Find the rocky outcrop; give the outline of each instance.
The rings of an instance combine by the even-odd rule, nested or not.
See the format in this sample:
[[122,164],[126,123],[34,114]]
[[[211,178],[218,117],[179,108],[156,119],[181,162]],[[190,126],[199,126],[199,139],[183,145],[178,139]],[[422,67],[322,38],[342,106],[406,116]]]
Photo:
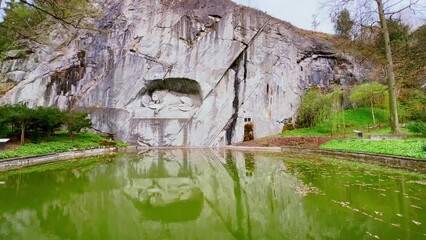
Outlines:
[[203,1],[199,0],[144,0],[140,1],[124,0],[94,1],[94,6],[105,11],[103,19],[93,21],[94,30],[54,29],[49,36],[51,44],[37,47],[27,58],[18,57],[5,60],[1,65],[1,73],[15,86],[2,97],[2,103],[26,102],[31,105],[56,105],[64,109],[69,101],[76,102],[76,107],[89,111],[95,128],[100,131],[116,135],[118,139],[150,146],[213,146],[237,143],[244,139],[244,124],[252,123],[254,137],[258,138],[280,132],[287,119],[294,118],[302,95],[312,84],[327,85],[331,83],[346,84],[359,81],[368,76],[369,71],[352,61],[351,57],[336,52],[331,44],[321,39],[307,36],[287,23],[273,18],[260,11],[240,6],[228,0]]

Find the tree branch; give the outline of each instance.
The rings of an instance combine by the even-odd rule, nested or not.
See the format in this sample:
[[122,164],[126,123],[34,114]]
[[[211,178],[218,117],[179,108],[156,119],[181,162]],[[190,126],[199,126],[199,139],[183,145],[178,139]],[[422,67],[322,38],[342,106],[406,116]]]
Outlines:
[[26,1],[27,0],[20,0],[20,2],[34,8],[35,9],[48,15],[57,20],[61,23],[61,24],[66,25],[64,24],[69,25],[77,29],[78,27],[79,29],[78,25],[73,24],[73,23],[66,20],[58,16],[57,15],[50,12],[36,5]]

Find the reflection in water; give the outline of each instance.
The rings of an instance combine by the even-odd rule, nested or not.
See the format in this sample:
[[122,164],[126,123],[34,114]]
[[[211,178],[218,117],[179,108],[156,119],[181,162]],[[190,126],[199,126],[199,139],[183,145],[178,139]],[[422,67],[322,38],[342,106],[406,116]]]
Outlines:
[[138,177],[129,178],[128,183],[124,190],[125,195],[131,199],[137,209],[141,211],[143,219],[166,222],[177,222],[195,220],[199,218],[203,205],[203,193],[194,180],[191,169],[188,163],[188,157],[185,152],[182,159],[174,159],[162,151],[157,154],[145,156],[142,161],[138,164],[138,168],[145,169],[134,175]]
[[[0,239],[346,239],[372,238],[376,236],[382,239],[397,237],[404,239],[414,239],[426,233],[424,225],[426,204],[419,200],[425,197],[425,186],[405,184],[411,180],[419,180],[412,176],[368,170],[368,166],[352,163],[347,166],[335,163],[331,160],[311,161],[296,160],[288,156],[229,151],[195,150],[170,150],[166,151],[151,151],[138,155],[127,155],[119,157],[112,163],[71,169],[37,172],[0,177],[6,184],[0,186]],[[314,188],[320,191],[315,194],[305,194]]]

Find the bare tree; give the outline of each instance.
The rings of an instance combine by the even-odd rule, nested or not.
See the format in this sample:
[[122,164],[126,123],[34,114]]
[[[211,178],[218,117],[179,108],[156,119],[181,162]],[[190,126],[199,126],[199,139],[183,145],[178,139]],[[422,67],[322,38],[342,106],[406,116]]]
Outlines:
[[392,133],[400,133],[399,127],[396,92],[395,79],[394,68],[393,64],[392,51],[390,43],[389,31],[387,25],[387,21],[385,15],[384,8],[382,0],[376,0],[378,6],[378,10],[382,32],[384,38],[387,63],[387,80],[389,96],[390,117],[390,121],[391,129]]
[[317,20],[318,16],[317,14],[313,14],[312,16],[312,20],[313,19],[311,24],[312,26],[313,31],[317,31],[318,28],[320,24],[321,23]]
[[351,9],[351,12],[354,13],[354,18],[360,29],[366,26],[378,26],[385,41],[385,49],[387,64],[386,63],[387,84],[389,95],[390,119],[390,124],[392,133],[400,133],[398,118],[397,99],[394,66],[392,56],[392,51],[390,42],[389,31],[387,24],[387,19],[389,19],[400,14],[405,11],[420,11],[415,7],[419,5],[420,0],[373,0],[375,1],[367,0],[345,0],[331,1],[331,0],[325,3],[326,8],[329,8],[330,12],[338,12],[345,8]]

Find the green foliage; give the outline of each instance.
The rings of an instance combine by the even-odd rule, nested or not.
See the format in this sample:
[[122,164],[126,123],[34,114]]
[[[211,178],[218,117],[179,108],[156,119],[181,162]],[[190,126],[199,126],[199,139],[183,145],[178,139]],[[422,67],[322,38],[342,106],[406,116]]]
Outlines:
[[369,105],[371,109],[372,115],[373,124],[376,125],[376,121],[374,109],[375,107],[386,108],[386,100],[388,97],[386,93],[387,87],[377,82],[367,83],[355,86],[352,90],[349,97],[351,102],[358,105],[364,106],[364,107]]
[[66,112],[64,115],[64,121],[67,126],[68,127],[72,129],[72,131],[76,132],[80,132],[82,128],[90,128],[92,125],[92,123],[89,117],[88,113],[84,112]]
[[319,111],[320,111],[322,99],[323,97],[318,87],[313,87],[306,92],[303,97],[298,112],[298,114],[296,122],[299,128],[300,127],[311,127],[315,126],[316,120],[316,116],[317,116]]
[[426,122],[412,122],[408,124],[407,127],[408,130],[413,133],[418,134],[426,135]]
[[426,122],[426,93],[425,91],[420,89],[407,88],[401,90],[400,97],[401,110],[404,111],[404,115],[407,120],[417,121],[421,121]]
[[63,123],[64,113],[59,109],[55,107],[39,107],[35,109],[35,117],[34,122],[30,125],[32,125],[31,128],[35,130],[35,131],[43,136],[50,136],[63,125]]
[[34,28],[44,20],[45,16],[39,13],[33,8],[31,8],[19,2],[9,2],[8,6],[5,10],[5,15],[3,20],[0,24],[0,53],[13,49],[24,47],[19,40],[28,40],[33,39],[34,34],[36,36]]
[[34,109],[29,108],[25,105],[21,104],[15,105],[7,105],[0,107],[0,126],[7,128],[8,124],[10,128],[17,127],[21,132],[21,144],[24,144],[25,134],[29,133],[31,139],[36,140],[41,137],[50,136],[63,125],[67,126],[68,130],[71,136],[74,132],[79,132],[83,128],[88,128],[92,126],[91,120],[88,118],[88,114],[84,112],[64,112],[55,107],[38,107]]
[[0,24],[0,55],[8,50],[26,48],[29,42],[43,43],[47,32],[52,25],[59,22],[64,26],[71,26],[78,29],[84,22],[83,19],[96,14],[90,7],[87,0],[21,0],[19,1],[8,1],[3,20]]
[[349,38],[351,37],[351,33],[354,25],[354,21],[352,20],[351,19],[349,11],[346,9],[341,10],[338,15],[334,20],[334,28],[337,35]]
[[344,90],[340,89],[337,89],[332,92],[328,94],[323,97],[317,121],[317,125],[322,126],[326,126],[331,134],[336,134],[340,133],[344,130],[345,126],[345,117],[342,104]]
[[426,152],[422,148],[425,143],[425,139],[408,139],[406,140],[382,140],[378,141],[370,140],[333,140],[326,143],[320,146],[321,149],[334,150],[339,150],[357,152],[361,152],[382,154],[402,156],[417,158],[422,159],[426,159]]
[[349,97],[352,103],[356,104],[359,107],[371,107],[371,103],[375,107],[379,107],[383,109],[386,108],[386,102],[387,98],[386,93],[387,87],[377,82],[373,82],[371,83],[365,83],[360,85],[356,85],[351,91],[351,93]]
[[6,112],[5,119],[3,120],[4,122],[12,124],[13,126],[17,126],[20,130],[21,134],[20,133],[21,145],[25,144],[24,143],[25,139],[25,134],[27,130],[27,127],[30,123],[35,121],[35,110],[29,108],[25,105],[21,104],[17,104],[15,105],[11,105],[5,106],[3,111]]
[[17,157],[30,156],[45,154],[64,152],[70,151],[74,149],[82,150],[95,147],[98,148],[102,146],[101,143],[105,138],[99,135],[94,134],[90,133],[80,133],[76,134],[74,140],[69,140],[67,132],[60,132],[54,135],[51,141],[36,143],[38,144],[30,143],[19,147],[13,151],[4,151],[0,152],[0,159],[13,158]]
[[315,127],[303,128],[299,128],[289,131],[281,133],[280,136],[329,136],[330,134],[329,128],[328,128],[321,126],[313,126]]
[[302,99],[301,105],[299,109],[298,116],[296,122],[299,127],[314,127],[314,126],[328,129],[328,132],[334,134],[340,132],[344,127],[345,123],[342,105],[342,98],[344,91],[340,89],[332,90],[331,93],[322,93],[316,86],[307,91]]
[[[333,132],[334,134],[345,133],[352,133],[353,129],[362,130],[373,125],[372,120],[372,114],[370,109],[366,108],[360,108],[356,109],[344,110],[339,117],[344,125],[340,125],[340,128],[338,132]],[[284,136],[329,136],[331,132],[332,123],[327,123],[329,124],[317,125],[313,127],[305,128],[301,128],[285,132],[279,135]],[[382,124],[387,122],[387,118],[388,114],[386,110],[379,109],[375,109],[375,114],[377,122]],[[380,130],[380,134],[389,133],[390,129],[386,128]]]
[[[409,40],[410,30],[408,25],[404,23],[399,19],[387,19],[387,24],[389,31],[389,35],[392,48],[393,49],[395,50],[403,46],[407,45],[407,44]],[[378,41],[377,46],[379,50],[382,54],[385,54],[385,43],[384,39],[383,34],[378,35],[380,36]]]

